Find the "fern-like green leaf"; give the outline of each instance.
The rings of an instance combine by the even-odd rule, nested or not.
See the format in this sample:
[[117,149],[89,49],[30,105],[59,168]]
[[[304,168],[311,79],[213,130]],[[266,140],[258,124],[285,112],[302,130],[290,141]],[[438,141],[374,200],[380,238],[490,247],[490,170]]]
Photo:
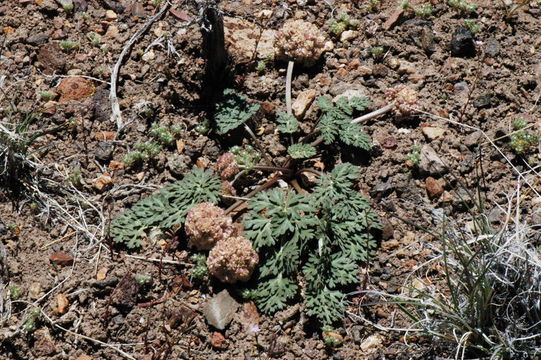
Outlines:
[[221,101],[216,106],[216,110],[214,118],[215,120],[218,134],[224,134],[239,127],[256,114],[260,107],[259,104],[248,104],[245,96],[239,94],[232,89],[225,89]]
[[370,136],[364,132],[362,130],[360,126],[356,124],[352,124],[348,123],[348,124],[342,126],[339,131],[340,135],[340,140],[346,144],[352,146],[365,150],[370,150],[372,146],[372,140]]
[[349,103],[351,107],[358,111],[363,111],[369,106],[371,102],[369,98],[363,97],[353,97],[349,99]]
[[260,268],[260,276],[263,277],[271,276],[278,273],[286,275],[294,274],[300,263],[300,247],[292,241],[289,241],[275,251],[271,251],[267,257],[265,263]]
[[371,149],[371,140],[369,136],[363,132],[361,127],[355,124],[351,124],[352,116],[355,110],[360,111],[364,110],[369,103],[369,100],[365,98],[354,97],[349,99],[346,97],[341,97],[337,99],[335,104],[333,105],[331,100],[325,97],[319,97],[317,103],[322,113],[322,117],[318,125],[318,127],[324,140],[324,143],[328,145],[340,139],[345,144],[367,150]]
[[315,147],[312,146],[308,144],[302,144],[298,143],[300,144],[296,144],[289,146],[287,150],[289,155],[294,159],[302,159],[309,158],[315,156],[317,152]]
[[183,223],[187,213],[192,206],[201,202],[218,202],[221,191],[221,180],[208,171],[197,168],[185,176],[183,180],[174,183],[164,188],[159,192],[144,199],[135,204],[132,208],[123,212],[111,222],[110,234],[115,242],[124,244],[130,248],[140,247],[141,239],[145,236],[148,229],[155,227],[166,229]]
[[277,126],[277,130],[282,133],[287,134],[292,134],[298,131],[299,127],[299,123],[296,118],[292,115],[286,113],[286,112],[279,111],[278,110],[276,119],[279,125]]
[[256,302],[259,308],[263,313],[270,314],[274,313],[279,310],[282,310],[287,305],[287,301],[293,298],[297,294],[298,288],[296,281],[290,278],[284,278],[281,274],[276,277],[265,281],[260,282],[257,288],[257,293]]
[[259,278],[260,282],[256,290],[258,307],[265,313],[271,313],[285,307],[288,300],[296,293],[297,285],[293,280],[301,269],[304,277],[306,306],[307,314],[315,317],[324,324],[329,324],[342,318],[345,304],[339,287],[358,283],[358,263],[368,261],[375,251],[376,243],[370,231],[379,226],[376,215],[370,208],[368,201],[353,188],[360,175],[357,167],[347,163],[338,165],[332,172],[322,176],[312,194],[307,196],[298,194],[290,190],[275,189],[258,195],[250,201],[248,214],[244,217],[245,236],[253,241],[260,257]]
[[322,117],[318,125],[318,127],[326,145],[332,144],[335,140],[339,132],[340,128],[335,122],[334,118],[331,116],[326,114],[322,116]]
[[306,313],[310,316],[317,318],[323,325],[329,325],[336,321],[342,319],[345,308],[344,294],[341,291],[331,290],[326,287],[319,289],[311,289],[306,291]]
[[[315,218],[311,216],[314,211],[304,195],[298,194],[292,191],[285,191],[278,189],[274,189],[267,192],[261,192],[255,198],[250,201],[249,206],[250,211],[243,221],[245,232],[245,236],[253,242],[255,250],[267,246],[271,246],[275,244],[278,238],[287,234],[289,240],[295,242],[302,240],[314,235],[309,229],[315,222]],[[263,234],[258,233],[263,227],[267,231]]]

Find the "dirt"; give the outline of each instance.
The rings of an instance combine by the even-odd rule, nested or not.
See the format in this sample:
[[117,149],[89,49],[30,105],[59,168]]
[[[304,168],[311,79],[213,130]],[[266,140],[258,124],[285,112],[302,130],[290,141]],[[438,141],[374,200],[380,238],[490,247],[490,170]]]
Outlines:
[[[51,171],[31,174],[35,178],[44,177],[41,202],[31,192],[18,196],[0,189],[0,217],[2,300],[7,296],[6,284],[15,284],[23,293],[8,309],[1,306],[0,359],[266,359],[429,359],[454,357],[451,346],[421,336],[404,339],[403,333],[379,330],[349,315],[335,331],[344,341],[336,348],[325,346],[320,331],[302,316],[298,303],[272,317],[260,314],[254,304],[243,300],[230,325],[221,331],[209,326],[202,311],[207,300],[227,287],[213,280],[202,283],[190,280],[191,254],[182,235],[147,240],[143,248],[132,252],[112,244],[106,235],[108,222],[123,210],[197,166],[209,168],[234,140],[197,132],[196,127],[210,117],[205,90],[205,58],[199,26],[175,27],[199,16],[195,1],[178,1],[139,38],[123,60],[118,79],[118,96],[125,126],[120,133],[112,120],[109,96],[111,74],[121,52],[134,33],[165,5],[163,1],[73,0],[73,10],[64,10],[58,0],[17,0],[0,2],[2,53],[0,59],[0,95],[3,117],[11,101],[22,114],[45,108],[34,128],[62,125],[62,130],[40,137],[31,148],[47,148],[36,155],[36,162]],[[484,208],[495,228],[502,225],[509,193],[521,185],[525,193],[519,209],[526,222],[539,223],[539,178],[531,168],[541,160],[539,145],[520,157],[509,145],[509,135],[515,118],[525,118],[535,131],[540,132],[541,8],[534,2],[518,11],[515,17],[506,21],[504,11],[497,2],[480,1],[475,15],[466,15],[437,0],[432,15],[425,18],[398,11],[395,3],[384,1],[371,12],[359,1],[223,1],[218,5],[229,17],[252,23],[254,29],[277,30],[289,18],[309,20],[327,33],[334,46],[313,68],[295,68],[292,84],[292,99],[307,90],[334,97],[352,89],[370,96],[372,110],[387,104],[386,91],[402,83],[418,90],[417,112],[406,116],[389,113],[365,122],[364,129],[374,140],[370,153],[330,154],[336,158],[362,166],[358,190],[369,197],[384,225],[376,258],[362,269],[358,289],[376,289],[396,295],[417,267],[433,257],[432,246],[438,240],[422,229],[433,228],[438,213],[460,223],[465,217],[469,194],[481,189],[487,200]],[[264,107],[257,133],[268,154],[280,163],[286,159],[285,149],[275,132],[271,114],[277,109],[285,110],[285,64],[270,62],[262,72],[256,69],[258,58],[244,53],[233,53],[232,87]],[[123,160],[138,142],[148,141],[150,124],[178,125],[183,129],[174,147],[161,151],[153,160],[131,169]],[[363,297],[352,294],[350,312],[364,315],[381,326],[409,327],[393,306],[381,304],[360,309]],[[450,56],[453,33],[471,16],[480,27],[473,36],[474,56]],[[329,33],[328,19],[343,12],[359,20],[355,35],[345,43]],[[19,331],[35,306],[42,310],[34,332]],[[318,119],[317,105],[311,104],[302,120],[303,130]],[[442,168],[422,166],[423,156],[441,158]],[[411,162],[414,144],[423,147],[420,165]],[[58,294],[68,301],[59,312]],[[59,189],[68,184],[77,184],[68,192]],[[374,55],[374,47],[384,48],[381,56]],[[139,275],[148,275],[150,280],[143,284]],[[84,205],[72,200],[83,195]],[[61,261],[51,261],[51,256],[60,254]],[[51,205],[55,200],[66,212]],[[78,45],[69,50],[68,40]]]

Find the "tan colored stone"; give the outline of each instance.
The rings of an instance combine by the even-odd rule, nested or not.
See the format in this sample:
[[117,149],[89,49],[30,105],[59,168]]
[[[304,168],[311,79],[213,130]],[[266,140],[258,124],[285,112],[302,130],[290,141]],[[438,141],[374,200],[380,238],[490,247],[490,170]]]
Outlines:
[[371,353],[375,351],[376,351],[376,349],[382,346],[383,341],[382,336],[378,334],[375,334],[370,336],[362,342],[360,346],[362,351]]
[[105,279],[107,275],[108,269],[109,271],[108,267],[102,267],[97,271],[96,278],[97,281],[101,281]]
[[[226,46],[237,62],[247,62],[251,60],[256,53],[256,59],[268,59],[274,55],[274,49],[273,44],[275,31],[270,29],[261,29],[253,23],[242,19],[228,17],[224,17],[224,29]],[[257,53],[256,51],[257,44]]]
[[350,30],[345,30],[347,31],[343,31],[340,37],[340,41],[343,42],[350,41],[356,38],[359,34],[359,32],[358,31]]
[[427,126],[422,128],[423,133],[429,140],[442,139],[445,133],[446,129],[441,128],[432,126]]
[[94,181],[93,185],[95,189],[101,192],[106,190],[110,188],[114,184],[114,180],[112,178],[109,174],[106,173],[101,175]]
[[57,305],[56,312],[59,314],[65,314],[67,310],[69,305],[69,301],[65,295],[63,294],[57,294],[56,297],[56,301]]
[[293,114],[298,118],[302,118],[314,100],[316,95],[316,91],[312,89],[307,90],[303,91],[299,94],[294,102],[293,101],[292,108]]
[[87,355],[81,355],[74,360],[92,360],[92,357]]
[[118,16],[113,10],[107,10],[105,13],[105,18],[108,20],[115,20],[119,17]]
[[30,298],[33,299],[38,299],[40,296],[42,292],[42,287],[40,283],[38,282],[33,282],[29,287],[28,289]]

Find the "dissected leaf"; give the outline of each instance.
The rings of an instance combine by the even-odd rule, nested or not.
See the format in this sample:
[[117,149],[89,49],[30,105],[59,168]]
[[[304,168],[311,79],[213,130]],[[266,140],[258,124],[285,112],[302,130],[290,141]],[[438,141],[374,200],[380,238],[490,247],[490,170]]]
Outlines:
[[221,180],[208,171],[197,168],[185,176],[183,180],[170,184],[159,192],[138,202],[130,209],[124,211],[110,223],[110,234],[115,242],[124,244],[129,248],[134,248],[141,245],[141,240],[149,229],[156,227],[166,229],[182,224],[187,213],[192,206],[201,202],[218,202],[221,191]]
[[278,110],[276,119],[279,125],[277,126],[277,130],[282,133],[287,134],[291,134],[297,132],[299,129],[299,123],[298,121],[294,116]]
[[315,156],[317,152],[315,147],[312,146],[308,144],[295,144],[290,146],[289,145],[288,151],[287,149],[289,155],[294,159],[300,159],[309,158]]
[[352,116],[354,111],[363,111],[369,103],[369,99],[365,98],[355,97],[349,98],[345,97],[341,97],[337,99],[335,104],[333,105],[331,100],[325,97],[319,97],[317,103],[322,113],[322,116],[320,121],[318,127],[324,140],[324,143],[328,145],[339,140],[348,145],[360,148],[368,151],[371,147],[371,139],[369,135],[363,132],[361,126],[355,124],[351,124]]
[[376,249],[376,243],[370,231],[380,226],[376,215],[371,209],[367,200],[352,188],[360,175],[357,167],[347,163],[338,165],[331,173],[321,176],[312,194],[307,196],[297,194],[290,190],[275,189],[259,194],[250,201],[248,213],[243,220],[246,231],[245,235],[253,241],[260,257],[259,282],[256,291],[257,304],[264,313],[271,313],[284,308],[289,300],[297,294],[298,287],[294,279],[301,270],[304,277],[304,289],[307,313],[323,323],[330,323],[340,319],[344,310],[344,302],[340,287],[358,282],[358,263],[368,261]]
[[217,103],[214,119],[215,120],[218,134],[224,134],[239,127],[256,114],[260,107],[259,104],[250,104],[246,101],[246,97],[237,93],[237,92],[232,89],[225,89],[221,101]]

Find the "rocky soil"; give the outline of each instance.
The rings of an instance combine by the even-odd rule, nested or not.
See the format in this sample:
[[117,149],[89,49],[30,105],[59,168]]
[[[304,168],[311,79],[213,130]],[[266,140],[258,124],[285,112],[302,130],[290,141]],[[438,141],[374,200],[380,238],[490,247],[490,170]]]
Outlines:
[[[20,193],[0,188],[0,359],[324,359],[427,359],[455,357],[452,344],[384,329],[388,327],[405,328],[412,325],[394,306],[381,304],[359,308],[364,297],[351,294],[348,312],[332,333],[340,341],[337,347],[325,346],[320,329],[304,317],[300,303],[270,317],[260,313],[253,302],[243,300],[234,289],[215,280],[193,281],[191,252],[182,233],[146,239],[143,247],[134,251],[113,244],[107,234],[108,223],[123,210],[196,167],[212,168],[218,156],[227,151],[235,141],[201,129],[211,116],[205,85],[206,56],[199,24],[185,25],[200,16],[196,1],[66,0],[16,0],[0,2],[0,109],[2,125],[36,113],[31,130],[60,127],[32,142],[30,156],[35,166],[27,187]],[[372,2],[357,1],[265,0],[222,1],[218,4],[224,15],[226,45],[232,60],[229,86],[262,106],[255,133],[267,154],[280,162],[288,156],[275,130],[274,112],[286,110],[286,63],[274,58],[273,38],[287,19],[301,19],[314,24],[326,34],[327,50],[312,67],[295,66],[292,81],[293,111],[306,130],[318,119],[317,96],[335,97],[348,93],[371,98],[370,111],[389,103],[388,90],[404,84],[419,93],[414,112],[405,116],[393,111],[364,122],[363,129],[372,137],[372,151],[332,154],[336,161],[350,161],[362,167],[358,190],[369,198],[384,225],[376,257],[359,271],[358,290],[371,289],[397,294],[410,285],[418,268],[433,257],[438,240],[428,232],[442,216],[467,227],[467,206],[474,204],[477,192],[483,193],[485,213],[496,229],[504,223],[509,196],[520,186],[522,194],[518,210],[526,223],[541,224],[540,148],[537,141],[521,152],[513,142],[514,120],[525,119],[528,133],[541,135],[541,4],[533,0],[506,19],[506,9],[498,2],[479,0],[475,12],[467,13],[438,0],[433,0],[430,14],[414,13],[423,2],[411,0],[407,10],[390,1]],[[126,156],[149,138],[152,124],[181,127],[174,144],[136,167],[126,163]],[[111,78],[122,55],[116,90],[123,128],[112,114]],[[340,33],[334,33],[329,21],[344,14],[359,21]],[[325,158],[311,164],[325,171]],[[146,23],[151,26],[140,36],[134,36]],[[432,269],[431,276],[439,279],[441,269]],[[259,172],[252,176],[264,179],[270,174]],[[360,321],[362,315],[380,328]],[[255,145],[246,136],[239,143]],[[121,54],[132,39],[132,50]]]

